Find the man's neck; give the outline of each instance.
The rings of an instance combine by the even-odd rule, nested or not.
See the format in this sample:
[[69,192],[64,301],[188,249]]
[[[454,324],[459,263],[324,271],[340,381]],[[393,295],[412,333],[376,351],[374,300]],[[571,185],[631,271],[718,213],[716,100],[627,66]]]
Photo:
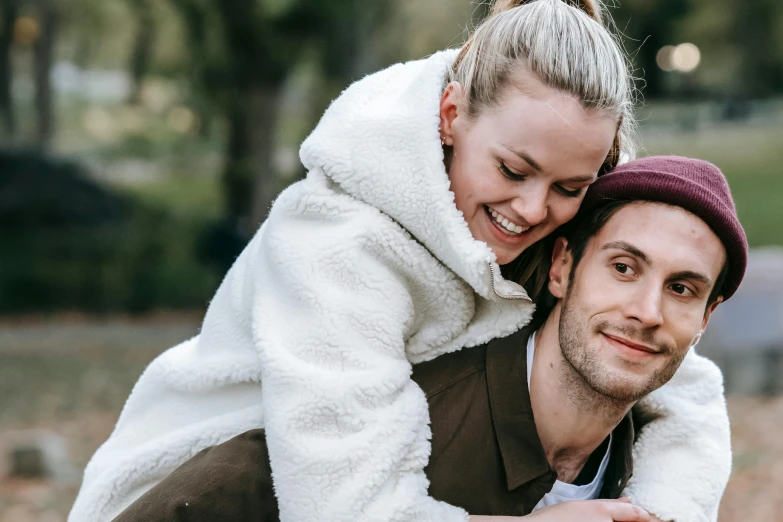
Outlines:
[[535,355],[532,367],[530,386],[530,398],[538,434],[551,466],[558,474],[558,479],[565,482],[573,482],[592,452],[596,450],[632,407],[632,403],[621,403],[594,391],[564,358],[559,343],[559,309],[555,308],[543,327],[535,335]]

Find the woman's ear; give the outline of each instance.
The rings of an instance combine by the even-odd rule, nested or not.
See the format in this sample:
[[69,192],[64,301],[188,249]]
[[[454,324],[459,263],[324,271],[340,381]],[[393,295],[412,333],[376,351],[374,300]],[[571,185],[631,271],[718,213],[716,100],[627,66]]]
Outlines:
[[463,93],[462,86],[457,82],[450,82],[446,88],[442,96],[440,104],[440,124],[439,129],[441,142],[447,146],[453,146],[454,140],[454,124],[459,115],[459,108],[462,101]]
[[571,253],[568,249],[568,242],[563,236],[556,239],[553,249],[552,260],[549,272],[549,282],[548,287],[549,291],[555,298],[560,299],[565,296],[568,288],[572,257]]

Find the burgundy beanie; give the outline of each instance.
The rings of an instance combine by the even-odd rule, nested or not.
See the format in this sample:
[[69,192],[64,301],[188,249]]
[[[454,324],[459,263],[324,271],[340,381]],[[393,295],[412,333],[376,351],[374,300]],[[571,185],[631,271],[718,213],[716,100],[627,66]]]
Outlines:
[[706,161],[676,156],[652,156],[628,162],[601,176],[589,188],[579,212],[580,217],[603,204],[615,200],[641,200],[661,202],[680,207],[694,214],[706,222],[721,240],[727,252],[728,271],[722,294],[725,300],[733,295],[742,281],[747,263],[748,245],[745,233],[738,219],[735,206],[725,177],[718,167]]

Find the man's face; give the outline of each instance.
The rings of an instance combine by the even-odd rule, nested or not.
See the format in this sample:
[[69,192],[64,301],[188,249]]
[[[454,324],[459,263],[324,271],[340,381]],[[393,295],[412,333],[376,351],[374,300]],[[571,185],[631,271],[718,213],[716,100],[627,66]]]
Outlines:
[[708,298],[726,259],[725,249],[717,236],[701,219],[683,209],[656,203],[636,202],[619,209],[589,242],[572,280],[568,280],[573,260],[562,239],[558,241],[551,273],[550,290],[559,300],[559,337],[563,356],[592,389],[605,396],[624,401],[635,401],[661,386],[671,378],[697,336],[706,326],[710,315],[718,303],[707,307]]

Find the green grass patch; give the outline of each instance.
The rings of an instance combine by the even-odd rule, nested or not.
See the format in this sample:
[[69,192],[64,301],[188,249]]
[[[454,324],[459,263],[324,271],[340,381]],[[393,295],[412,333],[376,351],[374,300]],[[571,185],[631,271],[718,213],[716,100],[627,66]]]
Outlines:
[[719,166],[728,178],[737,207],[739,216],[752,246],[773,245],[783,245],[783,146],[783,140],[779,129],[767,127],[729,126],[710,129],[692,133],[673,132],[669,133],[649,133],[644,136],[645,155],[672,154],[694,157],[707,160]]

